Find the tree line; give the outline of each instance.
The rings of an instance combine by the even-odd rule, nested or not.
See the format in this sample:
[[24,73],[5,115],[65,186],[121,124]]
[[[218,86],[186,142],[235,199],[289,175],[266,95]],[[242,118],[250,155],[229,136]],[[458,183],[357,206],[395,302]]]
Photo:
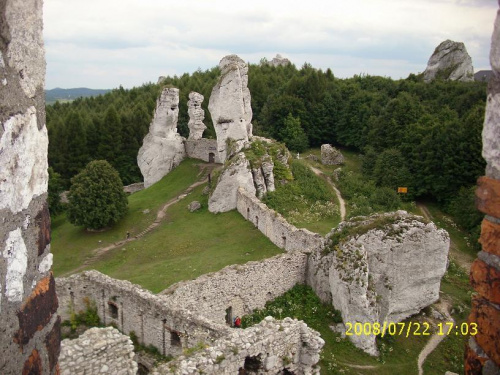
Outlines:
[[[305,63],[300,69],[292,64],[282,67],[274,67],[267,64],[249,64],[249,87],[252,97],[254,134],[275,138],[297,152],[326,143],[354,149],[364,154],[363,173],[377,185],[393,189],[402,186],[408,187],[409,199],[430,197],[449,207],[461,207],[454,200],[465,197],[466,192],[484,172],[484,162],[481,156],[481,134],[486,96],[486,84],[481,82],[451,82],[439,80],[426,84],[420,75],[411,74],[408,78],[397,80],[377,76],[359,75],[346,79],[336,78],[330,68],[323,72]],[[220,74],[218,67],[180,76],[168,77],[159,85],[149,83],[129,90],[120,87],[105,95],[92,98],[79,99],[67,104],[58,103],[47,107],[47,122],[49,133],[49,164],[61,177],[62,184],[68,188],[71,178],[91,160],[106,159],[119,173],[125,185],[142,179],[136,163],[137,152],[148,129],[161,88],[166,85],[180,88],[179,118],[178,131],[183,137],[188,135],[188,124],[187,104],[189,92],[196,91],[204,95],[205,122],[208,127],[203,136],[214,138],[215,133],[207,107],[210,94]]]

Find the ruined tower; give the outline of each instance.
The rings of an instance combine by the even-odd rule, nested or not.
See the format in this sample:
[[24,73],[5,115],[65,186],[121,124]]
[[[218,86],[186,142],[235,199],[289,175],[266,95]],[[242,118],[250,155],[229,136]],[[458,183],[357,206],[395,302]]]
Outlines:
[[59,372],[57,365],[60,345],[60,321],[56,311],[58,306],[54,279],[51,272],[52,258],[50,251],[50,217],[47,204],[47,187],[48,183],[47,162],[48,137],[45,122],[44,82],[45,76],[45,61],[42,31],[42,0],[0,0],[0,124],[0,229],[0,374],[54,374]]
[[465,374],[495,374],[500,372],[500,237],[500,87],[500,11],[498,11],[493,31],[490,58],[493,74],[489,83],[483,135],[483,156],[487,163],[486,175],[479,178],[476,193],[476,203],[479,210],[486,214],[482,224],[480,240],[482,250],[472,265],[470,277],[472,285],[477,294],[473,296],[471,313],[469,317],[469,322],[475,322],[478,326],[478,334],[470,338],[466,351]]

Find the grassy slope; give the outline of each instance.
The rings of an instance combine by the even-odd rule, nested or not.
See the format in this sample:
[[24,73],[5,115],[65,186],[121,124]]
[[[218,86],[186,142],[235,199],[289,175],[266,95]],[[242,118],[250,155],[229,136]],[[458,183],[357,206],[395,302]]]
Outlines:
[[[219,270],[227,265],[244,263],[253,260],[258,260],[278,254],[282,251],[274,245],[236,211],[214,215],[207,210],[207,196],[200,195],[204,186],[199,186],[187,198],[170,207],[167,212],[167,217],[158,228],[144,238],[112,251],[92,267],[115,278],[130,280],[156,293],[178,281],[193,279],[203,274]],[[187,205],[194,200],[202,202],[202,209],[193,213],[187,211]]]
[[[235,211],[216,215],[209,213],[207,209],[207,197],[201,195],[203,185],[194,190],[189,196],[168,209],[166,218],[158,228],[139,240],[130,242],[124,247],[110,251],[104,258],[90,267],[116,278],[129,280],[155,292],[160,291],[175,282],[193,278],[205,273],[218,270],[227,265],[266,258],[282,252]],[[72,225],[61,215],[54,219],[52,225],[52,251],[54,255],[54,271],[56,276],[74,269],[83,263],[91,254],[93,249],[104,246],[125,238],[127,230],[133,235],[141,232],[154,221],[158,209],[169,200],[177,196],[198,179],[199,168],[195,165],[200,161],[187,160],[158,183],[147,189],[129,196],[129,211],[126,217],[114,227],[104,232],[93,233]],[[204,208],[196,213],[189,213],[185,207],[193,200],[200,200]],[[143,213],[147,208],[150,213]]]

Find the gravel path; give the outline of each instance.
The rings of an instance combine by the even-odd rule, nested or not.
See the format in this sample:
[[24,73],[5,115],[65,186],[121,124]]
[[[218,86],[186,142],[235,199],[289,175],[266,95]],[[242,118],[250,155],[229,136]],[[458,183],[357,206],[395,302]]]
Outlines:
[[331,186],[333,188],[338,199],[339,200],[340,208],[341,221],[344,221],[346,217],[346,207],[344,199],[342,197],[340,192],[332,181],[330,177],[326,175],[320,170],[314,167],[309,165],[311,169],[316,175],[325,177],[327,181]]

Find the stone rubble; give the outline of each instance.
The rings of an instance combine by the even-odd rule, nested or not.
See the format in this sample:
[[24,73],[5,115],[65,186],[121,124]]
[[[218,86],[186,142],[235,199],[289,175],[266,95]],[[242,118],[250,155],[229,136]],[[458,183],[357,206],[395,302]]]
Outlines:
[[184,143],[185,139],[178,134],[177,130],[179,95],[179,90],[175,88],[165,88],[157,101],[156,109],[148,133],[145,137],[137,157],[138,165],[144,178],[144,186],[146,188],[159,181],[180,163],[184,159],[186,155]]
[[108,374],[127,375],[135,375],[138,369],[138,365],[134,358],[135,356],[133,343],[128,336],[122,334],[116,329],[112,327],[105,328],[92,328],[83,333],[81,336],[73,340],[66,339],[61,342],[61,352],[59,357],[60,371],[61,375],[69,375],[82,373],[88,375]]
[[472,64],[472,60],[466,49],[464,43],[447,40],[438,45],[431,56],[424,72],[424,82],[430,82],[440,76],[445,80],[471,82],[474,80],[474,70]]
[[200,202],[196,201],[192,201],[188,206],[188,210],[191,212],[194,212],[198,210],[202,207]]

